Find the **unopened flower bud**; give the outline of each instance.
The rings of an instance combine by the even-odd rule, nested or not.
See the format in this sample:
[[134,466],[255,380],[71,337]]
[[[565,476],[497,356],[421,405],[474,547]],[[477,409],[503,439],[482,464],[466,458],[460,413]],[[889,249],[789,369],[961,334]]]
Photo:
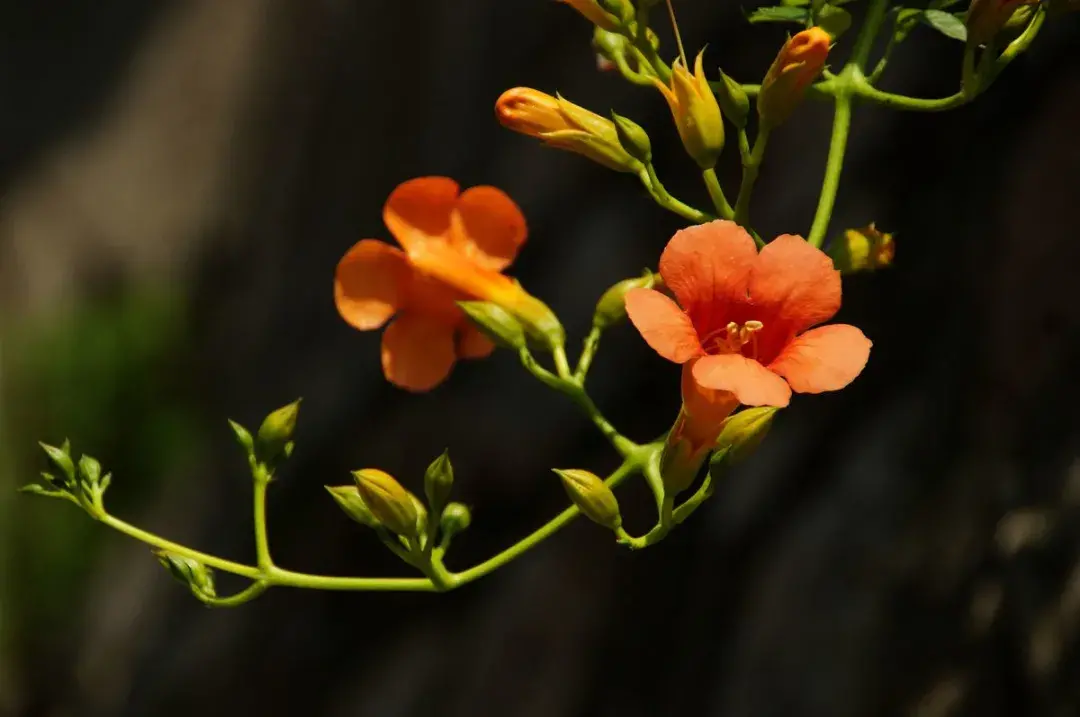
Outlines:
[[619,528],[622,522],[618,502],[613,492],[599,477],[592,473],[581,469],[553,470],[559,476],[569,497],[582,513],[598,524],[613,530]]
[[187,586],[194,592],[207,597],[215,597],[216,593],[214,585],[213,572],[210,568],[193,559],[162,550],[154,552],[159,561],[177,581]]
[[659,276],[647,270],[643,276],[626,279],[616,283],[603,293],[596,306],[593,319],[593,325],[599,329],[604,330],[625,320],[627,313],[625,305],[625,295],[631,290],[637,288],[653,289]]
[[267,416],[261,425],[257,433],[256,444],[256,454],[259,460],[266,464],[271,464],[283,455],[287,456],[291,451],[292,438],[297,422],[300,399],[293,402],[274,411]]
[[461,301],[457,304],[464,312],[471,322],[484,334],[498,345],[516,350],[524,348],[526,344],[525,334],[520,322],[508,312],[495,303],[480,301]]
[[895,246],[893,235],[879,230],[872,224],[860,229],[849,229],[831,241],[827,252],[836,267],[842,274],[847,274],[866,271],[873,271],[890,265],[895,255]]
[[968,42],[977,45],[985,45],[994,39],[1006,26],[1015,14],[1022,6],[1030,4],[1037,4],[1037,0],[972,0],[964,21],[968,31]]
[[458,534],[467,529],[471,523],[471,511],[464,505],[457,502],[452,502],[447,504],[443,511],[440,522],[440,530],[444,541],[448,541]]
[[622,148],[633,157],[643,163],[651,162],[651,142],[649,136],[641,126],[629,119],[612,112],[612,117],[616,130],[618,140]]
[[324,486],[341,509],[352,519],[358,523],[373,528],[379,526],[379,522],[367,507],[360,495],[356,485],[343,485],[341,486]]
[[620,144],[613,122],[568,101],[559,96],[554,97],[530,88],[519,87],[505,91],[496,102],[496,115],[501,124],[509,129],[541,139],[550,146],[580,154],[616,171],[637,173],[642,167],[641,163],[625,151]]
[[745,128],[750,108],[749,98],[741,84],[737,82],[720,70],[721,83],[715,94],[723,115],[729,119],[740,130]]
[[724,145],[724,130],[721,112],[717,99],[709,86],[703,70],[703,52],[696,57],[693,75],[680,59],[673,64],[670,88],[654,78],[654,83],[664,96],[670,108],[677,129],[685,149],[703,170],[714,167]]
[[66,440],[63,447],[58,447],[43,443],[39,443],[49,460],[62,474],[68,486],[74,486],[76,478],[75,465],[70,453],[70,446]]
[[454,480],[453,471],[448,452],[444,451],[441,455],[434,460],[426,470],[424,480],[425,494],[432,512],[436,514],[440,513],[448,503]]
[[409,538],[415,538],[419,532],[419,517],[416,498],[387,473],[378,469],[364,469],[353,472],[359,494],[365,505],[378,522],[393,532]]
[[750,455],[764,439],[768,433],[778,408],[769,406],[745,408],[726,419],[716,441],[716,452],[718,456],[722,454],[726,462],[738,462]]
[[612,31],[617,30],[620,26],[620,22],[617,15],[605,10],[597,0],[558,0],[570,6],[595,25],[608,31]]
[[802,100],[806,90],[822,71],[828,56],[831,37],[827,31],[819,27],[813,27],[798,33],[789,39],[781,49],[763,80],[757,101],[758,115],[765,126],[774,127],[783,123]]

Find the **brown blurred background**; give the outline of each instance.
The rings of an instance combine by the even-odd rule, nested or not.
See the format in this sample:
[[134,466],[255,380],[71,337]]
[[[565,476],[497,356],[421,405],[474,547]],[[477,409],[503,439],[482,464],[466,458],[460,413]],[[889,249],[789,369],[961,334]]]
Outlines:
[[[595,70],[587,25],[568,8],[545,0],[317,0],[3,1],[0,13],[0,714],[24,716],[321,715],[518,717],[1071,715],[1080,713],[1076,636],[1080,617],[1080,424],[1074,411],[1080,343],[1075,221],[1080,167],[1080,19],[1056,21],[976,105],[936,116],[859,108],[833,228],[875,222],[898,233],[899,253],[892,271],[846,281],[843,320],[859,324],[876,343],[868,371],[842,394],[801,398],[780,417],[764,451],[730,477],[707,506],[661,545],[631,556],[591,524],[576,523],[506,569],[449,595],[335,594],[279,589],[238,610],[207,610],[174,584],[143,546],[94,524],[71,507],[14,493],[43,467],[34,441],[69,438],[115,473],[109,508],[130,521],[232,558],[250,557],[249,481],[224,419],[255,425],[268,410],[303,395],[297,450],[272,491],[269,508],[274,556],[287,567],[341,574],[405,574],[405,569],[334,507],[321,486],[347,482],[349,468],[382,466],[416,489],[425,464],[448,446],[475,524],[450,553],[450,567],[464,567],[516,540],[566,504],[549,466],[614,467],[609,449],[567,402],[530,379],[508,354],[458,366],[451,381],[428,395],[408,395],[385,384],[378,367],[378,333],[354,333],[335,315],[330,288],[336,259],[359,237],[386,237],[379,208],[398,181],[430,173],[504,187],[526,210],[532,235],[514,271],[581,338],[602,289],[654,262],[678,221],[653,205],[635,182],[503,130],[493,121],[492,102],[507,86],[532,85],[604,112],[610,107],[648,127],[668,189],[701,205],[706,199],[658,95]],[[595,400],[629,436],[643,440],[667,428],[677,408],[677,374],[624,327],[606,337],[590,383]],[[806,232],[816,200],[830,118],[827,105],[808,105],[774,138],[755,198],[761,233]],[[784,37],[784,26],[747,26],[737,3],[677,1],[685,41],[741,81],[758,81]],[[961,45],[920,27],[894,57],[884,87],[924,97],[955,91]],[[650,519],[647,492],[637,484],[625,491],[627,519],[643,528]],[[738,175],[731,155],[722,177],[733,189]]]

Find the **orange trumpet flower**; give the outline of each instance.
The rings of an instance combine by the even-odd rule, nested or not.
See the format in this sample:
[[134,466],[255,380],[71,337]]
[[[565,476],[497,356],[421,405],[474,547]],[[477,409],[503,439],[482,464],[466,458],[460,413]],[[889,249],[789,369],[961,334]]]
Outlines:
[[518,207],[504,192],[492,186],[477,186],[460,193],[458,183],[446,177],[424,177],[403,182],[390,195],[383,209],[384,222],[402,249],[375,239],[362,239],[341,258],[335,274],[334,291],[336,308],[344,320],[359,331],[376,330],[394,318],[383,334],[381,355],[384,374],[391,383],[412,391],[427,391],[444,381],[458,358],[481,358],[490,354],[494,345],[467,320],[456,301],[477,300],[495,302],[535,332],[548,335],[562,330],[549,308],[501,272],[510,265],[527,237],[526,220]]
[[871,343],[855,326],[840,324],[811,328],[831,318],[841,306],[841,280],[829,257],[796,235],[782,235],[758,252],[749,234],[734,222],[719,220],[677,231],[666,247],[659,262],[659,272],[679,303],[652,289],[632,289],[625,297],[628,316],[650,346],[662,356],[684,366],[683,413],[674,433],[686,437],[696,449],[715,440],[723,419],[739,405],[786,407],[792,391],[810,393],[838,390],[857,378],[868,360]]

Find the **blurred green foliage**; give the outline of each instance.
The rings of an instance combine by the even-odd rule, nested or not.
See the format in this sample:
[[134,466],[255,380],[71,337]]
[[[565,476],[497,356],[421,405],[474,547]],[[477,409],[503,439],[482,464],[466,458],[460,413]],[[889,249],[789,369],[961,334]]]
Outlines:
[[94,454],[117,477],[108,503],[120,513],[144,503],[183,457],[199,450],[201,441],[186,388],[192,372],[186,369],[186,322],[182,297],[145,287],[79,305],[77,309],[45,321],[10,322],[3,338],[3,372],[0,376],[0,646],[0,669],[17,669],[47,657],[39,652],[78,623],[79,595],[94,566],[102,539],[114,539],[75,509],[15,492],[16,488],[32,481],[46,464],[37,441],[59,443],[70,437],[74,452]]

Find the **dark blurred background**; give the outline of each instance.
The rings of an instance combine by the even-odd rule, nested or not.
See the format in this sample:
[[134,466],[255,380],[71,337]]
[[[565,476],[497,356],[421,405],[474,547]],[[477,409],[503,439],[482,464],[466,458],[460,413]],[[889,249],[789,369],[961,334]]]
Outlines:
[[[454,544],[449,566],[463,568],[516,540],[566,505],[550,466],[613,469],[612,452],[568,402],[527,377],[509,354],[457,366],[450,382],[424,396],[392,389],[379,372],[377,332],[355,333],[335,314],[330,287],[337,258],[360,237],[385,237],[380,205],[400,180],[432,173],[504,187],[530,217],[530,240],[513,273],[559,312],[576,342],[602,289],[654,262],[679,220],[653,205],[636,182],[499,128],[492,115],[494,98],[515,84],[555,91],[604,114],[611,107],[648,127],[669,189],[701,206],[707,200],[658,94],[596,71],[586,23],[570,9],[545,0],[314,0],[0,2],[0,714],[26,716],[318,715],[619,716],[1071,715],[1080,713],[1077,640],[1080,617],[1080,423],[1076,416],[1080,305],[1075,298],[1080,107],[1080,19],[1064,17],[974,105],[937,116],[858,108],[834,229],[874,222],[898,235],[896,267],[846,281],[842,320],[860,325],[876,343],[868,370],[843,393],[798,399],[779,419],[765,448],[721,485],[710,503],[662,544],[632,556],[582,520],[494,575],[448,595],[332,594],[280,588],[237,610],[206,610],[170,579],[143,546],[94,524],[71,507],[14,493],[44,467],[34,442],[70,439],[114,471],[111,511],[166,535],[239,560],[252,555],[248,477],[224,419],[255,425],[267,411],[303,395],[298,447],[269,498],[274,556],[287,567],[338,574],[401,575],[408,571],[333,505],[321,486],[348,482],[348,469],[379,465],[417,490],[424,465],[448,446],[475,525]],[[643,441],[668,428],[678,406],[677,373],[625,327],[608,332],[589,384],[598,403],[626,434]],[[808,104],[773,140],[754,204],[762,234],[806,231],[817,199],[830,118],[828,105]],[[708,45],[707,62],[746,82],[759,81],[788,28],[746,25],[737,2],[676,2],[687,46]],[[894,57],[884,88],[929,97],[955,92],[961,45],[921,27]],[[636,483],[625,490],[624,511],[635,528],[649,523],[649,495]],[[733,191],[738,174],[730,152],[721,176]]]

